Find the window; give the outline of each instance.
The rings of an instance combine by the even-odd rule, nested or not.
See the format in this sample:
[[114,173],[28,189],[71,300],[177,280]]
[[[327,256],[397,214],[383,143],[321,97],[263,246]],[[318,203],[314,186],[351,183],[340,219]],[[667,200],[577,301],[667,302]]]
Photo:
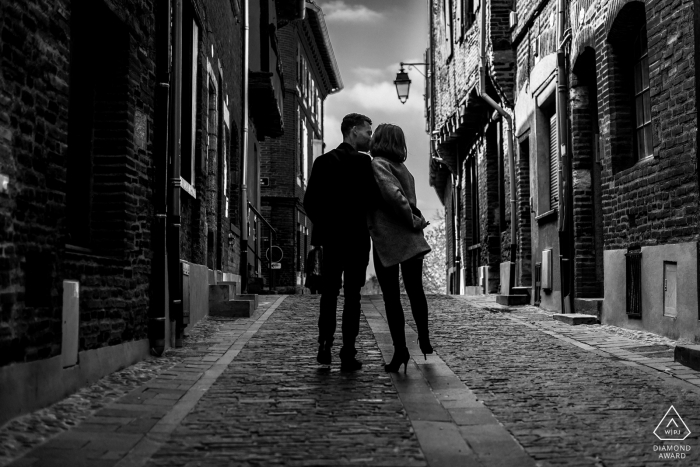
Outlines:
[[558,137],[557,114],[553,113],[549,119],[549,161],[550,197],[550,210],[558,208],[559,186],[559,175],[558,171],[559,167],[558,160]]
[[323,141],[320,139],[313,139],[312,142],[312,150],[313,148],[312,156],[313,160],[314,160],[323,153]]
[[453,33],[453,0],[443,0],[443,15],[445,31],[444,32],[445,40],[445,44],[447,47],[447,56],[451,58],[453,51],[454,36]]
[[301,126],[301,161],[300,165],[302,184],[305,186],[307,182],[308,172],[308,132],[306,123],[304,119],[302,119]]
[[463,40],[464,36],[475,20],[475,6],[478,5],[478,0],[456,0],[455,25],[454,29],[455,37],[455,42],[460,42]]
[[[502,133],[503,124],[500,120],[495,127],[495,138],[495,142],[498,160],[498,187],[499,209],[499,230],[502,232],[507,229],[506,218],[506,206],[505,183],[505,167],[503,146]],[[493,125],[488,129],[492,132],[491,128]]]
[[128,179],[116,156],[131,158],[125,151],[133,137],[116,129],[128,128],[126,118],[131,90],[129,54],[130,39],[127,27],[103,2],[81,0],[72,3],[69,80],[70,88],[68,115],[68,150],[66,164],[66,188],[67,244],[78,247],[116,253],[124,252],[122,240],[126,238],[125,226],[127,209],[131,207],[124,197],[117,195],[130,189],[127,184],[117,181]]
[[229,176],[229,171],[228,162],[229,156],[228,152],[229,148],[228,143],[230,136],[230,131],[227,124],[224,124],[224,132],[222,136],[222,149],[223,171],[223,183],[224,205],[225,203],[224,211],[224,215],[227,219],[229,216],[229,182],[228,184]]
[[316,94],[315,113],[315,117],[317,122],[320,128],[320,126],[322,121],[321,114],[322,107],[321,106],[321,99],[320,94],[318,91]]
[[194,186],[195,163],[196,123],[196,116],[198,105],[197,90],[198,62],[199,28],[193,17],[192,7],[185,8],[185,18],[183,22],[183,81],[182,86],[181,149],[181,177]]
[[300,46],[297,50],[297,60],[296,79],[296,83],[298,88],[300,89],[301,84],[302,68],[302,60],[301,49]]
[[641,28],[633,46],[634,60],[634,90],[635,128],[636,156],[638,160],[653,155],[650,94],[648,50],[646,25]]
[[458,0],[459,5],[458,6],[460,10],[459,13],[461,16],[460,26],[460,31],[457,31],[461,39],[467,31],[472,25],[475,21],[476,16],[475,14],[477,7],[478,9],[479,1],[477,0]]
[[296,257],[296,271],[302,271],[303,265],[302,251],[301,247],[302,239],[302,227],[300,223],[297,223],[296,247],[297,254]]

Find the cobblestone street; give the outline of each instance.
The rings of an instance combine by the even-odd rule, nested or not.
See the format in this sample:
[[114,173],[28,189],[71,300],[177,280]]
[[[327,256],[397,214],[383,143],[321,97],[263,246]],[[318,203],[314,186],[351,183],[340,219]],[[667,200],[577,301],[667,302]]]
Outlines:
[[[169,362],[154,378],[114,401],[114,391],[104,403],[92,402],[98,410],[32,450],[5,465],[15,466],[265,466],[269,465],[486,466],[595,466],[700,465],[700,373],[673,363],[672,341],[649,334],[623,331],[607,326],[571,326],[552,319],[551,314],[534,307],[506,308],[496,304],[492,297],[429,297],[433,343],[438,353],[424,360],[417,347],[415,332],[406,329],[412,358],[407,375],[384,373],[382,365],[391,358],[392,350],[380,295],[364,297],[358,350],[365,367],[355,373],[340,373],[336,345],[331,369],[315,364],[318,296],[267,296],[253,318],[218,321],[196,348]],[[692,446],[683,459],[661,459],[653,447],[663,445],[652,433],[672,404],[692,433],[681,445]],[[407,324],[414,325],[406,302]],[[53,416],[51,407],[42,412],[44,418]],[[7,438],[12,422],[0,432]]]

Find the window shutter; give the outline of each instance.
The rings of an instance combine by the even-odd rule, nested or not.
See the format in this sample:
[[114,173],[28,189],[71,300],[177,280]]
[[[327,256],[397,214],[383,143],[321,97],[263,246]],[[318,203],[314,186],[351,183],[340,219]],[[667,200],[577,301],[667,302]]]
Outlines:
[[556,112],[550,119],[550,137],[549,135],[550,143],[550,209],[554,209],[558,207],[559,185],[558,162],[558,140],[557,117]]

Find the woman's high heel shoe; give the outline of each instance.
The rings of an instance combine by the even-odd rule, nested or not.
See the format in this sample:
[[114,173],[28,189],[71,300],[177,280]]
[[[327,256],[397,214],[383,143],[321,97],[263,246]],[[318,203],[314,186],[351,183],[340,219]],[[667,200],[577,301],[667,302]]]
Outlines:
[[433,354],[434,350],[428,338],[424,338],[421,340],[420,336],[418,339],[419,346],[421,350],[421,351],[424,355],[424,359],[427,360],[427,358],[426,354]]
[[402,364],[404,366],[404,373],[408,372],[407,371],[407,364],[410,358],[410,355],[407,348],[403,347],[402,349],[395,349],[395,352],[390,363],[385,365],[385,372],[399,372]]

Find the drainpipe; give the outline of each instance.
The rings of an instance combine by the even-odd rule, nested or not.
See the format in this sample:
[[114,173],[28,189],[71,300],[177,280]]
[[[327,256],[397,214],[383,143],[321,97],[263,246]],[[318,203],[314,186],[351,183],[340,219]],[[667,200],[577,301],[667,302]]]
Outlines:
[[168,153],[170,70],[170,41],[171,7],[170,0],[165,0],[157,3],[156,10],[156,61],[157,83],[155,99],[154,159],[155,163],[155,185],[154,196],[155,220],[153,236],[154,241],[152,269],[153,285],[153,291],[151,297],[151,310],[149,324],[149,341],[151,350],[154,355],[161,356],[165,348],[165,326],[166,312],[168,305],[166,299],[167,276],[166,253],[166,230]]
[[243,111],[242,120],[243,126],[242,149],[241,202],[241,259],[240,263],[241,285],[243,291],[247,291],[248,273],[248,207],[247,184],[249,137],[249,41],[250,28],[249,23],[249,0],[244,0],[243,5],[244,30],[243,41]]
[[573,289],[573,252],[571,224],[572,208],[572,168],[568,137],[568,113],[567,106],[568,84],[566,72],[566,64],[567,58],[565,49],[567,41],[572,37],[565,32],[565,0],[558,0],[558,30],[559,46],[557,52],[557,90],[556,99],[559,151],[560,161],[559,173],[560,181],[559,188],[560,210],[558,224],[560,251],[560,267],[561,301],[562,313],[574,312]]
[[[479,71],[480,73],[478,93],[481,98],[490,106],[494,109],[507,121],[508,127],[507,145],[509,161],[511,189],[510,190],[511,218],[511,226],[510,261],[515,264],[517,247],[516,240],[516,194],[515,159],[513,150],[514,124],[511,115],[507,112],[487,94],[486,89],[486,1],[482,0],[480,8],[480,66]],[[510,295],[510,290],[506,292]]]
[[173,39],[173,95],[171,113],[171,117],[170,172],[169,222],[167,240],[170,308],[171,312],[171,321],[176,320],[175,341],[174,346],[179,347],[183,330],[182,313],[182,294],[180,264],[180,246],[181,206],[180,193],[181,160],[180,156],[181,142],[181,115],[182,107],[181,102],[183,65],[182,64],[183,10],[183,0],[174,0]]

